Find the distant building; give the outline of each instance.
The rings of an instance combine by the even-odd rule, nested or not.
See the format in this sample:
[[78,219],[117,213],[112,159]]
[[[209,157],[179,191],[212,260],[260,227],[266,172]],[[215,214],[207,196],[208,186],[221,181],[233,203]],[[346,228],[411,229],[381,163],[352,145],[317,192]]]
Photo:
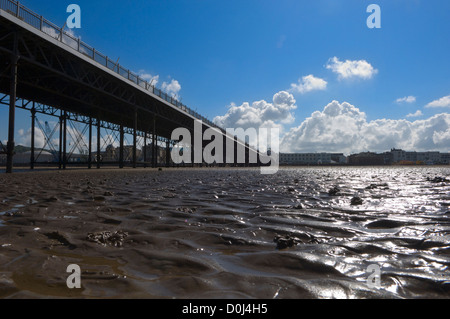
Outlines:
[[348,163],[351,165],[385,165],[389,163],[389,158],[391,157],[386,154],[387,153],[379,154],[371,152],[362,152],[364,153],[354,154],[348,157]]
[[[36,151],[35,154],[35,163],[49,163],[54,162],[54,155],[46,151]],[[13,160],[14,164],[29,164],[31,161],[31,151],[26,151],[28,152],[19,153],[14,155]]]
[[68,163],[87,163],[88,161],[89,155],[87,154],[71,154],[69,155],[71,156],[67,155],[68,157],[67,159]]
[[441,164],[450,164],[450,153],[442,153],[441,155],[440,153],[440,158]]
[[104,162],[114,162],[119,160],[119,153],[117,149],[112,145],[108,145],[105,150],[102,154],[102,158]]
[[[138,157],[142,162],[144,159],[144,152],[146,157],[147,162],[150,162],[152,158],[153,151],[153,147],[150,143],[149,145],[143,147],[142,151],[139,152],[140,155]],[[166,147],[163,147],[159,145],[157,145],[156,154],[157,162],[160,163],[166,163],[166,154],[167,150]],[[169,154],[171,151],[171,149],[169,149]]]
[[437,152],[410,152],[399,149],[391,149],[392,163],[397,163],[406,162],[426,164],[432,165],[435,164],[448,164],[449,162],[448,158],[448,154]]
[[339,164],[346,164],[346,157],[341,153],[280,153],[280,165],[316,165]]

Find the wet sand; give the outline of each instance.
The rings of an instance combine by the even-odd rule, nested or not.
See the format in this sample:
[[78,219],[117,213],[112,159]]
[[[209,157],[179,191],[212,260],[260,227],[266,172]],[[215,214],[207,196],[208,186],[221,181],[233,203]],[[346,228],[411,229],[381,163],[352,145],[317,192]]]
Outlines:
[[[450,167],[375,168],[284,168],[275,176],[263,176],[258,169],[165,169],[161,171],[149,169],[123,170],[114,169],[29,172],[0,176],[0,298],[261,298],[450,298],[450,181]],[[66,267],[75,263],[81,267],[81,289],[68,289]],[[367,284],[369,265],[378,265],[381,270],[381,286],[373,287]]]

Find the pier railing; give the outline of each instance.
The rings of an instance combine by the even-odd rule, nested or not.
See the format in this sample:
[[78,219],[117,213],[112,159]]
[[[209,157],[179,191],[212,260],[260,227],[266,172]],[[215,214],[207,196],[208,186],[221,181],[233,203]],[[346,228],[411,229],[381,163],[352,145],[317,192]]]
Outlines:
[[114,72],[126,79],[136,84],[142,88],[156,95],[182,111],[209,125],[222,131],[224,130],[205,117],[194,111],[171,96],[142,78],[137,74],[125,68],[105,55],[96,50],[76,37],[71,31],[67,31],[47,20],[42,16],[37,14],[24,6],[17,1],[13,0],[0,0],[0,9],[16,17],[29,25],[54,38],[66,45]]

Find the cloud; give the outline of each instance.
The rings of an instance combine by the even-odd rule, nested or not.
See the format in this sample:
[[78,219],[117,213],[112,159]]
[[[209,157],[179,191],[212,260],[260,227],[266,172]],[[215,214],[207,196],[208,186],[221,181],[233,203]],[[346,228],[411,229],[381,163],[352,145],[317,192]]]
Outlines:
[[423,114],[421,110],[417,110],[415,113],[411,113],[405,116],[408,118],[413,117],[418,117],[423,116]]
[[425,107],[427,108],[450,107],[450,95],[448,96],[446,96],[439,99],[431,102],[426,105]]
[[416,97],[412,96],[408,96],[406,97],[400,98],[395,101],[398,103],[412,103],[416,102]]
[[371,79],[374,75],[378,73],[378,70],[374,68],[371,64],[364,60],[353,60],[355,61],[347,60],[344,62],[340,61],[337,57],[333,57],[327,62],[326,68],[331,70],[338,75],[339,79],[349,79],[354,78]]
[[324,80],[320,78],[314,77],[312,74],[307,76],[302,77],[302,79],[299,79],[298,84],[292,83],[290,91],[293,92],[297,92],[303,94],[311,91],[318,90],[324,90],[328,87],[327,86],[328,83]]
[[[214,123],[225,129],[242,129],[246,131],[253,128],[258,133],[260,128],[274,129],[278,129],[279,134],[283,134],[285,124],[292,123],[295,119],[292,113],[297,107],[295,98],[291,93],[284,91],[280,91],[273,96],[272,103],[262,100],[251,103],[245,102],[239,106],[232,104],[229,108],[227,113],[223,116],[218,116],[214,119]],[[264,134],[256,136],[250,136],[248,141],[250,145],[257,146],[263,151],[265,150]],[[239,133],[237,133],[238,138],[244,141],[246,137]],[[279,143],[272,140],[272,143]],[[272,147],[279,147],[272,144]],[[270,134],[274,134],[273,129]]]
[[[179,93],[181,91],[181,87],[180,83],[176,80],[173,79],[169,82],[163,82],[161,86],[161,89],[167,93],[169,95],[173,97],[176,97]],[[158,75],[153,75],[149,73],[144,70],[139,70],[138,74],[141,78],[147,81],[156,87],[159,82],[160,76]]]
[[177,80],[172,79],[170,83],[164,82],[163,81],[162,88],[165,92],[166,90],[166,93],[174,97],[178,94],[181,89],[181,86]]
[[[18,145],[27,146],[31,146],[31,128],[29,128],[26,132],[23,128],[18,130],[18,135],[16,143]],[[38,148],[43,148],[46,142],[45,136],[41,130],[36,128],[35,133],[35,147]],[[57,143],[57,140],[52,141]],[[48,145],[45,146],[48,148]]]
[[246,102],[239,106],[232,104],[225,115],[214,118],[214,122],[218,125],[224,128],[241,128],[245,129],[249,128],[272,127],[282,127],[282,124],[292,123],[294,120],[293,110],[297,109],[295,97],[287,91],[280,91],[274,95],[272,103],[270,103],[264,100],[256,101],[251,104]]
[[54,28],[43,26],[42,29],[43,32],[49,35],[54,38],[58,38],[60,37],[60,33],[55,30]]
[[[81,123],[71,124],[68,121],[67,130],[67,153],[78,153],[82,151],[87,153],[89,140],[87,135],[83,133],[83,128]],[[54,149],[58,150],[60,141],[59,140],[59,123],[54,121],[48,122],[50,131],[46,137],[44,133],[40,128],[39,125],[36,125],[35,134],[35,146],[37,149],[44,148],[48,150]],[[26,130],[22,129],[18,129],[17,144],[29,147],[31,146],[31,127]],[[102,145],[106,142],[108,145],[109,141],[114,141],[114,136],[110,135],[102,135]],[[93,137],[92,143],[94,151],[96,148],[96,138]],[[47,136],[50,139],[50,143],[47,142]]]
[[145,80],[150,83],[154,86],[156,86],[159,81],[159,75],[153,75],[149,73],[144,70],[140,70],[138,73],[139,76],[144,80]]
[[[62,38],[62,42],[66,44],[76,50],[78,50],[78,39],[79,37],[81,41],[81,36],[77,36],[74,31],[73,29],[65,29],[64,32],[65,33],[63,37]],[[60,30],[57,30],[51,27],[43,26],[42,31],[52,37],[58,40],[61,40],[61,34]],[[81,45],[80,50],[80,51],[90,56],[92,56],[92,52],[93,51],[89,52],[82,46]]]
[[438,114],[423,120],[417,120],[413,122],[403,119],[398,120],[382,119],[367,122],[366,114],[356,107],[346,102],[331,101],[322,111],[316,111],[299,126],[292,129],[286,133],[281,143],[281,151],[286,152],[336,152],[348,154],[366,151],[384,152],[394,147],[409,150],[425,151],[434,150],[447,152],[450,147],[450,114]]

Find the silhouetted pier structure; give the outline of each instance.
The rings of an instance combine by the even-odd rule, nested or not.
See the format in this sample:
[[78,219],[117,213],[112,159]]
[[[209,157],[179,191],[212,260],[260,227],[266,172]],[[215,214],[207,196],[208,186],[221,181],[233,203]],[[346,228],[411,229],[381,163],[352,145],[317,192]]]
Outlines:
[[[37,117],[40,113],[58,118],[59,132],[59,167],[64,169],[68,165],[71,152],[68,147],[86,148],[87,167],[102,166],[102,132],[112,132],[119,144],[119,166],[124,167],[127,162],[124,157],[124,143],[126,135],[132,136],[132,167],[147,166],[170,165],[170,158],[166,155],[166,163],[158,163],[156,155],[158,147],[165,147],[168,152],[177,141],[170,140],[173,130],[180,127],[187,128],[194,136],[194,120],[202,120],[203,130],[214,128],[222,132],[225,146],[227,140],[234,140],[236,150],[238,144],[244,145],[246,152],[246,165],[248,165],[249,152],[257,152],[233,136],[228,136],[224,130],[131,71],[57,26],[14,0],[0,0],[0,104],[9,105],[8,140],[5,151],[7,155],[7,172],[12,172],[15,141],[15,108],[27,109],[31,115],[31,145],[30,166],[34,169],[35,159],[35,138]],[[144,152],[144,158],[139,162],[137,154],[138,143],[142,143],[143,148],[152,147],[151,158],[145,158],[148,152]],[[68,129],[74,123],[84,126],[79,130]],[[72,137],[73,145],[67,143],[68,134],[77,135]],[[96,136],[96,150],[92,150],[94,131]],[[37,128],[49,135],[52,130],[46,132],[45,128]],[[87,134],[87,141],[81,136]]]

